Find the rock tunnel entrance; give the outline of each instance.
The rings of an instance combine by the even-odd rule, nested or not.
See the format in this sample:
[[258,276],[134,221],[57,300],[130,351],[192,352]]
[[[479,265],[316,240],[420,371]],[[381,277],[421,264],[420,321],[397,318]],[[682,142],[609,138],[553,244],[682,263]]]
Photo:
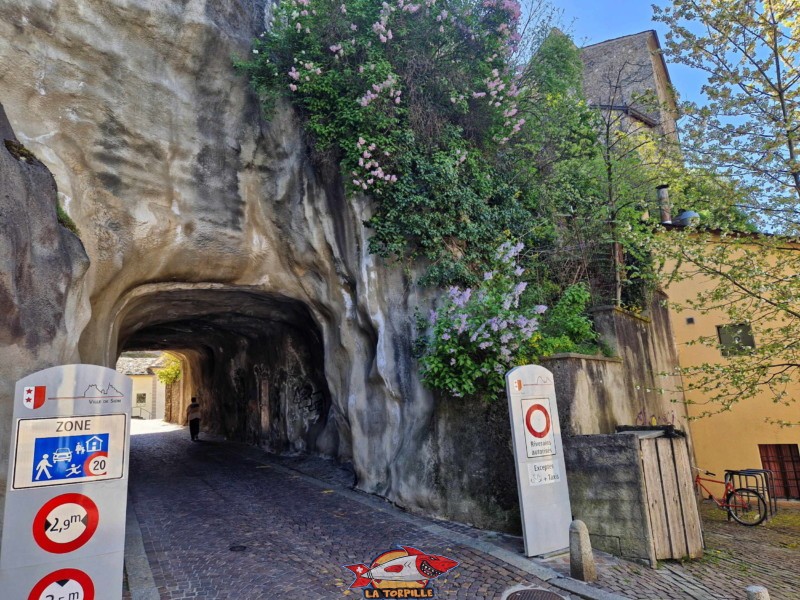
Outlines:
[[325,454],[331,440],[325,440],[331,399],[324,372],[324,350],[321,332],[308,308],[302,302],[277,294],[254,290],[213,286],[204,288],[193,285],[186,287],[174,285],[166,289],[154,289],[126,301],[116,320],[116,355],[125,351],[168,350],[181,358],[183,374],[181,383],[168,400],[167,419],[177,423],[184,423],[185,408],[193,395],[199,399],[203,413],[203,428],[236,440],[260,445],[273,452],[304,452]]

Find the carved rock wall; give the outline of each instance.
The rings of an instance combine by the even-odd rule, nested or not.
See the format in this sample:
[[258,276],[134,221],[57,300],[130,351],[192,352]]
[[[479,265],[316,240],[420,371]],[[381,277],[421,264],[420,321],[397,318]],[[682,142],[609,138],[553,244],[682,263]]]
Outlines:
[[[258,441],[276,449],[310,451],[352,461],[360,487],[411,508],[491,525],[491,494],[472,492],[487,485],[452,443],[435,444],[436,425],[442,418],[453,432],[477,418],[470,411],[438,415],[433,397],[420,386],[411,354],[413,311],[424,299],[401,271],[384,265],[365,250],[369,204],[365,198],[343,199],[337,175],[318,173],[309,163],[306,144],[292,112],[284,108],[266,123],[246,81],[232,70],[232,55],[248,53],[250,40],[262,31],[270,4],[264,0],[13,0],[0,4],[0,98],[21,141],[44,161],[58,183],[58,199],[78,225],[90,262],[87,273],[79,242],[54,224],[42,225],[43,249],[19,246],[35,233],[21,234],[14,247],[3,247],[4,273],[39,272],[49,283],[33,292],[38,301],[60,290],[42,323],[51,323],[35,344],[23,324],[0,341],[0,420],[7,429],[13,380],[36,369],[69,361],[112,365],[123,349],[164,347],[181,351],[190,365],[190,386],[206,406],[206,425],[231,436]],[[28,264],[26,256],[49,252],[60,257],[50,266]],[[3,177],[0,187],[18,200],[29,194],[22,182],[7,188]],[[19,179],[27,168],[2,155]],[[27,221],[24,213],[13,215],[14,228]],[[27,355],[11,367],[7,359]]]
[[89,304],[81,286],[89,261],[81,243],[75,235],[58,224],[56,213],[56,183],[47,168],[19,146],[0,103],[0,448],[0,510],[5,494],[12,407],[11,402],[16,381],[28,374],[58,364],[77,362],[77,346],[78,338],[89,317]]

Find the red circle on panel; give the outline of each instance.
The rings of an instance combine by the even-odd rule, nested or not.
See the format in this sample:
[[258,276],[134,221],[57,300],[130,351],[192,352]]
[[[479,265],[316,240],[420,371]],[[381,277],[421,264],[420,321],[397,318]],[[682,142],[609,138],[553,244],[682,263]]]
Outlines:
[[[528,410],[525,417],[525,423],[528,430],[535,438],[543,438],[549,433],[551,426],[551,422],[549,414],[546,408],[540,404],[533,404]],[[533,414],[538,411],[541,412],[545,418],[545,426],[543,430],[539,431],[534,428],[532,421]]]
[[83,600],[94,600],[94,585],[90,577],[85,573],[77,569],[68,568],[59,570],[49,574],[40,580],[31,591],[27,600],[43,600],[42,595],[51,584],[66,580],[70,580],[74,581],[81,586],[83,594]]
[[[43,549],[49,552],[59,554],[67,553],[76,550],[88,542],[95,532],[99,523],[99,512],[95,503],[87,496],[75,493],[67,493],[51,499],[38,511],[33,521],[32,527],[34,540]],[[85,529],[76,539],[61,543],[48,537],[48,531],[52,527],[48,518],[52,511],[65,504],[74,504],[83,508],[86,513],[85,517],[78,522],[83,522]],[[72,521],[70,526],[75,526]]]
[[105,475],[107,472],[108,453],[105,451],[99,451],[101,452],[96,452],[88,456],[85,461],[83,467],[83,472],[88,476],[96,476]]

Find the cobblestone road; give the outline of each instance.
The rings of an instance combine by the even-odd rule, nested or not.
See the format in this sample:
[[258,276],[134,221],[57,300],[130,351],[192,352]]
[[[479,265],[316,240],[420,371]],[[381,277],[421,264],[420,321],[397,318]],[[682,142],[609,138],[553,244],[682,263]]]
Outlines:
[[[157,432],[132,437],[130,496],[160,599],[194,598],[252,600],[363,598],[363,591],[347,589],[354,578],[341,565],[367,562],[397,544],[415,546],[427,552],[449,556],[461,563],[453,572],[432,582],[438,598],[501,599],[511,588],[522,586],[554,591],[566,598],[579,598],[568,593],[572,580],[551,578],[555,572],[569,575],[568,556],[562,555],[545,561],[523,559],[521,538],[476,530],[467,526],[412,516],[377,498],[349,490],[353,475],[320,459],[272,457],[253,447],[209,439],[192,444],[186,431],[162,426]],[[747,528],[726,521],[724,513],[704,503],[702,510],[707,548],[703,559],[685,563],[666,561],[655,570],[596,552],[599,578],[593,589],[578,591],[600,598],[604,592],[639,600],[744,600],[747,585],[767,586],[772,600],[797,600],[800,596],[800,503],[782,505],[778,517],[765,526]],[[232,546],[247,546],[243,552],[230,551]]]
[[[651,569],[601,553],[595,553],[598,566],[598,587],[639,600],[667,600],[688,598],[698,600],[737,600],[746,598],[745,589],[752,585],[764,586],[769,590],[770,600],[797,600],[800,596],[800,503],[782,503],[776,517],[764,525],[756,527],[746,527],[728,521],[725,513],[707,501],[700,504],[706,547],[703,559],[685,562],[667,561],[660,564],[658,569]],[[563,573],[569,573],[568,559],[558,557],[544,563]]]
[[[442,535],[432,521],[411,516],[378,499],[348,490],[341,482],[353,483],[351,475],[328,464],[324,474],[328,482],[297,473],[254,448],[206,439],[198,443],[190,442],[187,431],[166,431],[132,436],[130,489],[132,501],[156,587],[161,599],[209,598],[292,600],[298,599],[363,598],[362,590],[347,590],[354,577],[341,565],[364,563],[399,543],[456,559],[460,566],[432,582],[438,597],[476,600],[501,598],[507,589],[523,584],[551,590],[556,589],[504,561]],[[233,546],[246,546],[245,551],[230,551]]]

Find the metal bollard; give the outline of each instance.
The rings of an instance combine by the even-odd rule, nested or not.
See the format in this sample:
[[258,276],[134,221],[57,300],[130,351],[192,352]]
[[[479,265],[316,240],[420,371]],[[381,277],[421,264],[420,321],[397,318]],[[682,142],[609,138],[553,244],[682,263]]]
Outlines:
[[575,519],[570,525],[569,532],[570,558],[570,576],[576,579],[587,582],[591,582],[597,580],[597,573],[591,546],[588,530],[584,522]]
[[767,588],[760,586],[750,586],[746,588],[747,600],[770,600],[769,594]]

